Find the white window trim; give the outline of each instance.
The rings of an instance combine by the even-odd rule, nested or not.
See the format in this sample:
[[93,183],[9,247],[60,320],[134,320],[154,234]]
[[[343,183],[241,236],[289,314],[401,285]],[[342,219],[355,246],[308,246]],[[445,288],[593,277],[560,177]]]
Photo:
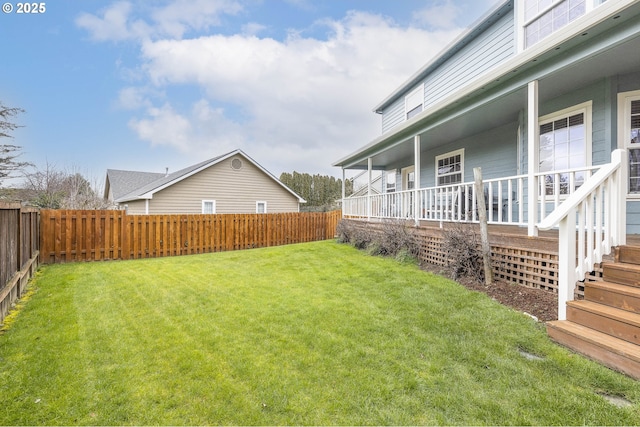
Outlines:
[[[538,122],[538,126],[571,116],[582,113],[584,118],[585,132],[586,167],[592,166],[592,101],[587,101],[587,102],[570,107],[539,117]],[[540,141],[539,138],[536,142],[536,150],[540,153]],[[570,195],[566,194],[559,194],[560,199],[565,199]],[[545,199],[553,199],[554,195],[544,195]]]
[[202,200],[201,209],[201,213],[204,214],[205,212],[205,204],[208,203],[212,203],[213,207],[212,210],[212,214],[215,214],[216,212],[216,201],[214,200]]
[[[404,105],[405,106],[404,117],[405,121],[410,119],[407,116],[410,111],[420,106],[422,107],[422,110],[424,110],[424,82],[415,89],[405,96],[405,100]],[[408,102],[417,96],[421,102],[410,105],[409,106]]]
[[[392,193],[397,191],[397,170],[395,169],[391,169],[393,170],[388,170],[384,172],[384,193]],[[392,183],[388,180],[390,176],[393,176],[393,181]],[[390,192],[389,184],[393,185],[392,186],[392,188]]]
[[[438,180],[439,176],[438,171],[438,162],[440,159],[452,157],[457,155],[461,155],[461,183],[465,183],[464,169],[465,171],[464,164],[464,157],[465,149],[464,148],[456,150],[450,152],[439,155],[435,157],[435,185],[438,186]],[[445,186],[451,184],[446,184]]]
[[259,210],[259,205],[262,204],[264,205],[264,212],[261,212],[263,213],[267,213],[267,201],[256,201],[256,213],[260,213]]
[[[525,47],[525,28],[550,10],[557,6],[562,0],[554,0],[550,6],[539,12],[531,18],[525,21],[525,7],[524,2],[516,1],[514,5],[515,9],[515,15],[518,23],[516,36],[517,40],[516,44],[519,52],[525,51],[533,46]],[[586,0],[585,5],[585,15],[589,14],[593,10],[605,2],[602,0]],[[566,25],[569,25],[573,22],[570,22]]]
[[[585,125],[586,163],[586,167],[592,166],[592,114],[593,104],[592,100],[587,102],[570,107],[539,117],[538,122],[538,127],[544,124],[548,123],[567,117],[582,113],[584,116]],[[539,139],[536,143],[536,148],[539,153],[540,147],[540,143]]]
[[409,182],[408,178],[410,173],[414,173],[414,189],[420,188],[419,187],[418,183],[415,182],[415,166],[408,166],[410,167],[403,168],[401,172],[402,190],[404,191],[408,190],[408,182]]
[[[640,90],[625,92],[618,94],[618,127],[617,131],[618,137],[618,148],[628,149],[630,145],[629,140],[629,136],[624,132],[631,127],[630,118],[630,109],[631,101],[640,100]],[[628,192],[629,188],[627,186],[627,200],[640,200],[640,194],[630,193]]]

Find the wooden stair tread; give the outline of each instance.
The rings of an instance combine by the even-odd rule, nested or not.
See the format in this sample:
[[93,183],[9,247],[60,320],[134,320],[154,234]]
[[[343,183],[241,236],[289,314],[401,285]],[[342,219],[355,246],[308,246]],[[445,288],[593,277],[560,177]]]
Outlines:
[[614,282],[631,286],[640,287],[640,265],[620,262],[611,263],[611,262],[602,263],[603,279],[606,281]]
[[620,262],[634,264],[640,264],[640,247],[634,246],[625,245],[617,248],[616,251],[616,260]]
[[568,306],[593,313],[598,315],[603,316],[635,326],[640,328],[640,314],[628,311],[591,301],[583,300],[579,301],[570,301],[566,304]]
[[546,323],[547,328],[552,328],[604,349],[613,353],[617,354],[635,362],[640,364],[640,346],[606,334],[570,321],[552,321]]
[[599,281],[595,282],[584,282],[585,290],[588,288],[595,288],[618,293],[634,297],[640,297],[640,288],[616,283],[615,282]]

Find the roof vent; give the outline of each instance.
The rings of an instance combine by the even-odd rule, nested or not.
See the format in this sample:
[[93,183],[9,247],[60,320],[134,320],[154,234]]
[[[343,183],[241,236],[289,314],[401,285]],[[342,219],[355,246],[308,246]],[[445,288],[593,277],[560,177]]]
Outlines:
[[236,170],[240,170],[242,167],[242,161],[238,158],[234,158],[231,163],[231,165],[232,169]]

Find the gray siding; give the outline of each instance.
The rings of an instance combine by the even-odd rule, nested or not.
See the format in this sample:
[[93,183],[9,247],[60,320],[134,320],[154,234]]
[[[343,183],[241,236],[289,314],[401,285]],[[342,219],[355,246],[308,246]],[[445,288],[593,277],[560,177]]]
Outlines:
[[425,83],[425,100],[423,105],[425,109],[434,104],[479,76],[490,70],[515,54],[514,18],[512,12],[502,18],[454,55],[447,61],[435,69],[422,81],[407,89],[402,95],[382,112],[382,132],[385,133],[397,125],[405,121],[404,96],[421,84]]
[[[256,213],[256,201],[267,201],[267,213],[298,212],[299,208],[298,199],[261,170],[241,156],[234,156],[197,173],[154,194],[149,203],[149,214],[162,214],[173,213],[196,214],[202,213],[202,200],[216,200],[216,213]],[[128,202],[130,214],[145,214],[144,201]],[[231,164],[234,157],[239,157],[243,163],[242,168],[238,170],[232,169]]]

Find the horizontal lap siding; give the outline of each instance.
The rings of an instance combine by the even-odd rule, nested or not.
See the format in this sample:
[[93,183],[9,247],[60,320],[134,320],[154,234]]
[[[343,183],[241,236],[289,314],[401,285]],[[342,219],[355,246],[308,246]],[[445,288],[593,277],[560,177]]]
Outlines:
[[507,15],[496,23],[427,77],[426,82],[426,91],[425,108],[429,107],[482,74],[498,65],[514,55],[515,50],[513,16]]
[[267,201],[267,213],[298,212],[298,199],[273,179],[242,156],[237,156],[242,162],[242,167],[238,170],[232,169],[231,164],[235,157],[227,159],[170,186],[154,194],[149,203],[149,214],[175,213],[194,214],[202,214],[202,200],[216,200],[216,213],[256,213],[256,201]]
[[44,210],[41,214],[41,258],[44,263],[121,259],[133,259],[185,255],[280,245],[330,239],[334,237],[338,221],[341,217],[341,211],[313,213],[239,214],[225,214],[127,215],[122,211],[82,211]]
[[502,18],[441,65],[434,70],[422,81],[407,89],[405,93],[384,109],[382,117],[382,128],[383,134],[397,125],[405,121],[404,96],[412,91],[420,84],[425,84],[425,95],[423,107],[426,109],[435,104],[481,75],[495,67],[515,54],[514,22],[513,15],[509,14]]

